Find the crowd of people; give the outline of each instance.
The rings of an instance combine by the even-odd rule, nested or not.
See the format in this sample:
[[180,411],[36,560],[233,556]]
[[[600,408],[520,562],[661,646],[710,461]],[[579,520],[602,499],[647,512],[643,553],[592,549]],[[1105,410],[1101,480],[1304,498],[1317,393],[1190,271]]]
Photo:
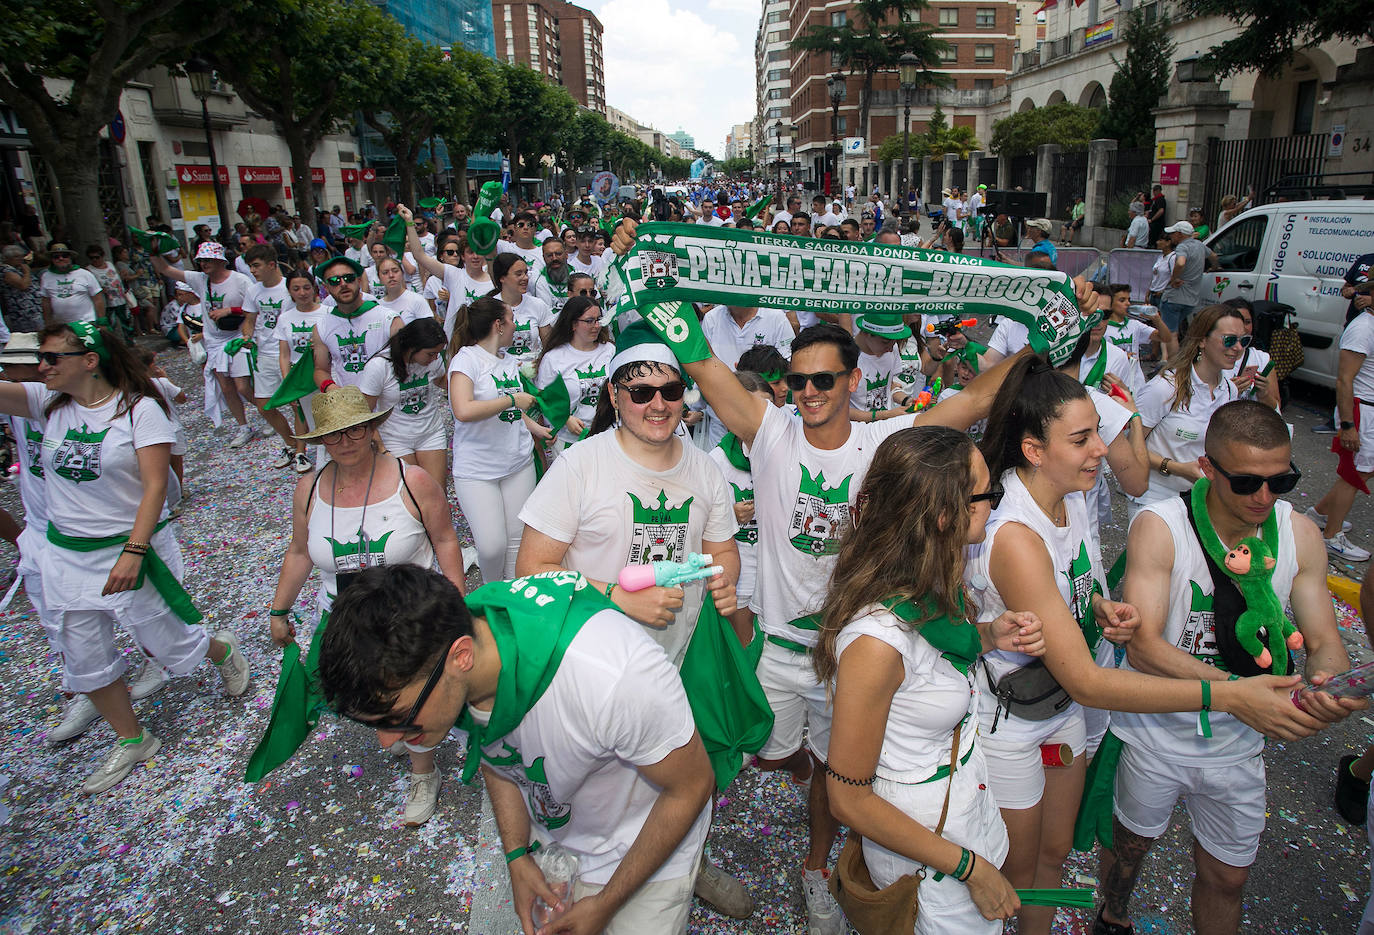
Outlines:
[[[117,739],[82,791],[103,794],[160,749],[131,704],[209,659],[230,697],[245,693],[253,674],[233,632],[208,633],[186,588],[176,525],[186,438],[175,408],[183,397],[135,342],[164,288],[155,329],[202,361],[207,416],[232,419],[231,449],[254,443],[256,419],[268,427],[273,468],[297,474],[286,550],[267,617],[273,644],[302,657],[330,709],[371,728],[380,744],[410,761],[403,824],[421,826],[440,808],[440,754],[455,756],[466,782],[480,770],[493,806],[520,922],[533,933],[536,905],[557,916],[542,932],[681,933],[694,895],[726,916],[748,918],[754,899],[735,875],[705,858],[719,773],[694,723],[692,689],[682,673],[698,632],[718,616],[751,662],[772,723],[747,768],[785,773],[805,791],[808,837],[795,869],[812,935],[840,934],[846,868],[859,863],[879,890],[920,878],[917,933],[996,933],[1013,917],[1022,935],[1049,935],[1054,909],[1022,903],[1017,891],[1058,889],[1069,849],[1099,847],[1101,888],[1094,935],[1131,933],[1131,894],[1146,857],[1182,797],[1196,838],[1192,913],[1198,932],[1234,932],[1265,821],[1264,738],[1307,738],[1365,705],[1320,689],[1349,666],[1326,587],[1326,555],[1374,453],[1356,401],[1374,397],[1370,293],[1355,282],[1338,395],[1345,484],[1303,515],[1282,498],[1299,480],[1276,385],[1258,356],[1248,304],[1205,305],[1186,289],[1206,260],[1188,222],[1166,226],[1176,258],[1158,312],[1132,318],[1129,286],[1075,283],[1084,334],[1058,366],[1031,351],[1027,326],[1002,316],[984,346],[957,319],[703,305],[677,322],[708,350],[687,355],[644,321],[619,322],[605,298],[638,222],[656,220],[952,250],[986,218],[952,192],[932,244],[884,214],[883,200],[777,198],[743,182],[613,204],[497,205],[501,237],[485,255],[462,202],[419,213],[397,204],[365,230],[329,225],[330,237],[200,239],[190,255],[90,251],[84,268],[66,244],[50,244],[38,309],[22,302],[32,270],[7,283],[0,405],[16,443],[24,514],[20,573],[61,669],[67,706],[48,739],[69,741],[103,719]],[[623,568],[708,554],[712,573],[696,582],[628,586]],[[1131,501],[1127,551],[1104,555],[1102,527],[1111,522],[1110,476]],[[580,864],[573,889],[554,889],[539,860],[556,843]],[[1051,222],[1031,218],[1026,266],[1055,269]],[[320,585],[308,632],[297,632],[295,605],[316,569]],[[128,681],[114,626],[130,633],[147,661]],[[1368,792],[1369,754],[1342,762],[1345,787]],[[465,551],[450,516],[456,506],[473,538]],[[831,854],[842,826],[850,831],[838,868]],[[989,236],[1015,235],[993,217]]]

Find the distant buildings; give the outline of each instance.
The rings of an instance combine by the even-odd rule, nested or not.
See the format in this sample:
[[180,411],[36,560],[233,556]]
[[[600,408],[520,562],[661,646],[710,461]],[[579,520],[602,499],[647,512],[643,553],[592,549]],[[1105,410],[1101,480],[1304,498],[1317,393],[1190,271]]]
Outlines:
[[603,115],[607,114],[603,49],[602,44],[603,26],[592,12],[562,0],[490,0],[494,30],[495,56],[504,62],[525,64],[551,81],[563,85],[579,104]]

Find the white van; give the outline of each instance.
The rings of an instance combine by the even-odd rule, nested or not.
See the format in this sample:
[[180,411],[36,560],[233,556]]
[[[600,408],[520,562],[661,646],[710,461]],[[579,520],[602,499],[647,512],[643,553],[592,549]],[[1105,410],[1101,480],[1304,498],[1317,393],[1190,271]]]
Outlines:
[[1318,200],[1269,204],[1247,210],[1205,241],[1218,258],[1221,268],[1203,276],[1204,304],[1239,297],[1280,302],[1294,307],[1304,351],[1304,363],[1293,375],[1308,382],[1334,388],[1340,338],[1350,302],[1339,295],[1347,272],[1361,255],[1374,253],[1374,200]]

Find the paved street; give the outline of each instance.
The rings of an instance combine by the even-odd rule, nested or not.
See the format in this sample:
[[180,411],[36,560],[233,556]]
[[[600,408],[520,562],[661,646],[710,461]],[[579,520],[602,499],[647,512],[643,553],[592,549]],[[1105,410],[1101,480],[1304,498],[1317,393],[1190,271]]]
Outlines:
[[[214,627],[236,629],[255,669],[252,687],[242,699],[225,699],[208,664],[137,706],[146,723],[164,742],[163,752],[113,791],[92,800],[77,788],[106,752],[113,735],[103,724],[61,749],[45,743],[62,710],[54,689],[57,664],[22,593],[0,620],[0,714],[9,731],[0,761],[0,933],[231,933],[505,931],[498,922],[505,869],[482,817],[481,792],[457,783],[462,751],[449,744],[438,755],[446,775],[438,815],[420,830],[399,827],[406,762],[377,749],[375,739],[357,726],[328,717],[294,760],[256,786],[241,781],[248,754],[265,725],[279,665],[267,634],[267,611],[288,529],[291,477],[266,467],[274,446],[264,440],[236,452],[225,448],[229,430],[213,431],[200,413],[201,385],[184,352],[164,354],[168,374],[192,396],[182,413],[191,439],[181,531],[189,590]],[[1313,741],[1268,746],[1269,823],[1247,898],[1244,933],[1353,933],[1369,886],[1365,833],[1344,824],[1330,807],[1335,760],[1369,740],[1373,716],[1352,718]],[[747,771],[721,800],[710,847],[714,861],[745,879],[759,905],[748,922],[726,921],[697,907],[690,931],[702,933],[792,933],[806,930],[796,881],[804,834],[802,796],[782,779]],[[1138,933],[1187,932],[1190,843],[1183,811],[1148,863],[1136,902]],[[1296,425],[1296,462],[1306,476],[1291,497],[1301,510],[1321,496],[1334,474],[1329,438],[1308,431],[1330,406],[1330,395],[1311,392],[1296,399],[1285,415]],[[1368,545],[1374,509],[1363,497],[1352,516],[1355,540]],[[1343,634],[1358,662],[1372,658],[1357,622]],[[1088,885],[1094,872],[1091,861],[1075,859],[1070,881]],[[17,489],[12,482],[0,487],[0,504],[18,514]],[[1103,531],[1109,558],[1122,546],[1122,528]],[[1086,919],[1065,917],[1060,932],[1087,932]],[[296,606],[312,606],[310,592]]]

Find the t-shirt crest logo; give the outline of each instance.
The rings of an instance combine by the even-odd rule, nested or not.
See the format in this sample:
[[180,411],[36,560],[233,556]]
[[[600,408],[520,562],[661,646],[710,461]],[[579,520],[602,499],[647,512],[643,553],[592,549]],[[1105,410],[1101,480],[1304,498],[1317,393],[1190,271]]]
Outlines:
[[416,415],[423,411],[427,404],[426,384],[430,381],[427,373],[422,373],[412,379],[399,382],[399,401],[398,406],[401,412],[408,415]]
[[385,546],[392,532],[390,530],[375,540],[369,538],[364,534],[360,534],[360,538],[352,542],[340,542],[330,537],[325,537],[331,547],[334,556],[336,572],[352,572],[371,567],[380,567],[385,565]]
[[760,346],[766,344],[766,336],[762,333],[756,332],[753,337],[753,346]]
[[43,435],[26,422],[24,443],[29,465],[30,474],[35,477],[42,478],[44,474],[42,462],[42,449]]
[[515,331],[512,337],[510,345],[507,349],[509,353],[518,355],[528,353],[532,347],[532,323],[527,321],[523,322],[517,321],[515,325]]
[[258,322],[260,327],[265,330],[269,330],[275,328],[278,319],[283,305],[283,299],[275,302],[263,299],[258,301],[259,317]]
[[1215,628],[1214,609],[1214,597],[1204,593],[1196,582],[1190,581],[1191,595],[1188,616],[1179,641],[1179,648],[1185,652],[1207,662],[1215,662],[1218,656]]
[[217,294],[207,289],[207,296],[206,300],[208,308],[219,308],[224,307],[224,303],[226,294]]
[[865,408],[872,409],[886,409],[888,405],[889,395],[890,374],[883,374],[879,373],[874,380],[865,379]]
[[677,254],[655,251],[643,251],[638,254],[642,282],[645,288],[656,290],[663,290],[677,285]]
[[[752,519],[747,523],[742,525],[734,537],[738,542],[754,546],[758,541],[758,525],[756,519]],[[734,502],[752,501],[754,497],[754,491],[752,487],[740,487],[730,481]]]
[[[493,373],[493,381],[498,395],[519,392],[521,388],[518,376],[503,377]],[[518,408],[509,407],[497,415],[502,422],[513,423],[520,420],[522,414]]]
[[290,343],[294,354],[302,353],[311,343],[314,324],[308,322],[303,324],[292,323]]
[[579,382],[580,398],[578,405],[595,407],[599,402],[602,385],[606,379],[605,366],[603,365],[583,371],[574,367],[575,376]]
[[632,493],[627,493],[633,508],[633,527],[627,564],[643,564],[656,561],[680,561],[687,552],[688,525],[690,518],[690,507],[694,498],[690,497],[678,507],[667,507],[666,491],[660,490],[656,506],[646,506]]
[[52,461],[54,473],[76,483],[97,480],[101,475],[101,445],[110,428],[97,432],[89,432],[84,427],[69,429],[54,453]]
[[1066,575],[1070,581],[1075,617],[1090,649],[1095,651],[1097,643],[1101,636],[1101,627],[1097,624],[1092,605],[1093,594],[1102,594],[1101,586],[1094,575],[1085,542],[1080,542],[1080,550],[1077,557],[1072,560]]
[[797,550],[816,556],[837,554],[839,540],[850,524],[849,488],[853,475],[847,475],[839,485],[826,489],[823,471],[812,477],[805,465],[800,465],[802,479],[789,530],[790,541]]
[[531,815],[546,829],[555,830],[564,826],[571,820],[572,805],[558,801],[549,787],[543,757],[539,757],[526,767],[518,750],[503,740],[501,752],[493,754],[483,751],[483,760],[503,776],[520,786],[526,797]]
[[367,337],[366,333],[356,335],[351,332],[347,335],[339,334],[335,336],[338,344],[343,369],[347,372],[354,373],[361,372],[364,368],[366,362],[365,343]]

